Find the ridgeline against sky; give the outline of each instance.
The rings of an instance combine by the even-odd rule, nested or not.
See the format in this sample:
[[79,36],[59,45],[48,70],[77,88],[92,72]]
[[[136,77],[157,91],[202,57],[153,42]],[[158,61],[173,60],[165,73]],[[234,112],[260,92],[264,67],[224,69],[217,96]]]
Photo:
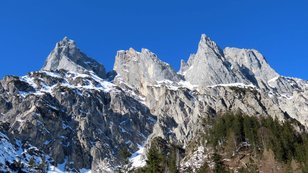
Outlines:
[[308,79],[308,74],[306,68],[308,61],[307,55],[308,25],[307,21],[308,15],[307,8],[308,2],[302,0],[295,2],[282,2],[277,0],[269,1],[264,0],[251,2],[222,0],[218,1],[191,1],[187,3],[176,1],[154,1],[145,3],[144,1],[128,1],[106,2],[94,1],[90,2],[74,1],[62,1],[44,2],[36,0],[30,2],[13,0],[1,2],[0,7],[0,49],[1,53],[0,78],[8,74],[23,75],[30,71],[39,70],[43,64],[48,52],[54,47],[54,43],[66,36],[70,37],[78,42],[81,49],[90,56],[104,64],[107,70],[112,69],[117,50],[124,49],[131,47],[139,51],[144,47],[154,52],[163,60],[169,63],[178,71],[180,59],[188,60],[190,54],[196,51],[198,41],[201,33],[205,33],[215,40],[222,47],[229,46],[258,49],[278,72],[283,75]]

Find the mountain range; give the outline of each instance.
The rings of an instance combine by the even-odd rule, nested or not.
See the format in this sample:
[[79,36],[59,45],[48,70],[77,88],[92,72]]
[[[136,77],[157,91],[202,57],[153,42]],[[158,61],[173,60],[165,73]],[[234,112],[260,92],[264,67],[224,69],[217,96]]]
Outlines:
[[[305,133],[308,126],[308,81],[296,78],[281,76],[272,68],[261,53],[253,49],[243,49],[227,47],[223,49],[203,33],[196,53],[191,54],[187,62],[181,59],[181,67],[177,73],[169,64],[160,60],[154,53],[147,49],[143,49],[139,52],[131,48],[127,50],[119,50],[116,54],[114,67],[112,71],[107,72],[102,64],[89,57],[79,49],[74,41],[66,37],[58,43],[48,56],[44,65],[40,70],[31,72],[24,76],[5,76],[0,82],[0,157],[0,172],[133,172],[149,164],[149,151],[154,144],[167,153],[175,152],[175,165],[177,172],[197,172],[205,162],[209,163],[210,170],[214,169],[214,157],[209,154],[212,150],[199,140],[201,135],[207,134],[211,124],[207,121],[228,113],[233,113],[246,115],[250,117],[268,117],[282,122],[291,121],[297,133]],[[172,170],[164,169],[164,173]]]

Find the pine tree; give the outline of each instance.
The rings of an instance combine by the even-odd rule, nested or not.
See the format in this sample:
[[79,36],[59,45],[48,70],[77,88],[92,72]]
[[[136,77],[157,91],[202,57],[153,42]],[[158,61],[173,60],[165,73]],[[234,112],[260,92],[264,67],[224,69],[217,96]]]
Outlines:
[[167,162],[168,170],[169,173],[176,173],[178,172],[177,167],[177,149],[175,148],[171,148],[171,150],[167,158]]
[[151,147],[148,152],[147,155],[147,159],[146,164],[147,162],[147,167],[146,172],[149,173],[158,173],[162,171],[162,165],[161,165],[163,160],[163,156],[162,155],[156,147]]
[[229,172],[227,171],[225,166],[220,155],[215,152],[213,156],[213,160],[215,164],[214,171],[216,173],[225,173]]

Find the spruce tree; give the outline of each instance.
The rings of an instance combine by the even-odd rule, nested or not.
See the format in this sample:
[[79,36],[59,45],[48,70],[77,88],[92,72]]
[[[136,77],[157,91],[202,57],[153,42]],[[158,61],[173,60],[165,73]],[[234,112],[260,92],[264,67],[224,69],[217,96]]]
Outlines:
[[156,147],[151,147],[148,152],[147,155],[147,161],[146,159],[147,167],[146,172],[149,173],[158,173],[162,171],[162,165],[163,157],[162,155]]

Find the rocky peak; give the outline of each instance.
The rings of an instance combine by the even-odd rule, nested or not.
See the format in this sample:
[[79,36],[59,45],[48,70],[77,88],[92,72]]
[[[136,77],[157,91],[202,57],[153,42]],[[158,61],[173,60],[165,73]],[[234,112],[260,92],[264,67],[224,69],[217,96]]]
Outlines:
[[106,74],[104,66],[86,55],[77,47],[75,42],[67,37],[64,37],[63,40],[59,41],[49,55],[42,69],[43,70],[49,71],[53,71],[62,69],[73,72],[82,73],[87,73],[90,71],[92,71],[97,75],[102,78],[105,78]]
[[181,63],[182,64],[180,72],[185,78],[187,80],[192,84],[203,86],[205,86],[226,83],[232,83],[240,81],[240,77],[233,73],[230,67],[230,63],[226,61],[222,52],[218,45],[208,37],[204,34],[202,34],[198,47],[197,53],[190,56],[188,60],[187,64]]
[[199,40],[198,50],[197,52],[204,54],[210,55],[214,55],[215,54],[219,56],[223,55],[221,50],[215,42],[210,39],[210,37],[209,37],[204,34],[202,34],[201,37],[200,42]]
[[66,36],[62,39],[62,40],[57,43],[56,46],[58,48],[64,48],[68,47],[68,48],[72,49],[76,48],[76,44],[75,41],[70,39]]
[[181,61],[181,67],[180,72],[185,78],[187,80],[193,84],[201,85],[211,85],[233,83],[237,83],[252,84],[260,88],[268,88],[268,81],[279,76],[270,66],[267,62],[263,55],[257,51],[253,49],[226,48],[222,51],[217,44],[208,37],[203,34],[200,41],[198,46],[198,50],[196,54],[192,54],[186,64]]
[[256,50],[252,49],[248,49],[230,48],[228,47],[224,49],[224,55],[227,61],[231,63],[233,68],[237,69],[240,73],[254,84],[259,87],[264,88],[268,81],[279,76],[279,74],[274,70],[273,70],[267,62],[265,58],[261,53]]
[[154,84],[158,81],[165,80],[180,81],[181,77],[174,71],[170,65],[162,61],[153,53],[149,50],[144,48],[139,52],[135,51],[135,50],[131,48],[128,50],[124,50],[118,51],[116,57],[115,61],[114,70],[117,74],[116,81],[121,81],[129,85],[138,89],[146,87],[147,85]]
[[184,61],[186,60],[181,59],[180,63],[180,67],[179,74],[183,74],[189,67],[188,63],[186,62]]

